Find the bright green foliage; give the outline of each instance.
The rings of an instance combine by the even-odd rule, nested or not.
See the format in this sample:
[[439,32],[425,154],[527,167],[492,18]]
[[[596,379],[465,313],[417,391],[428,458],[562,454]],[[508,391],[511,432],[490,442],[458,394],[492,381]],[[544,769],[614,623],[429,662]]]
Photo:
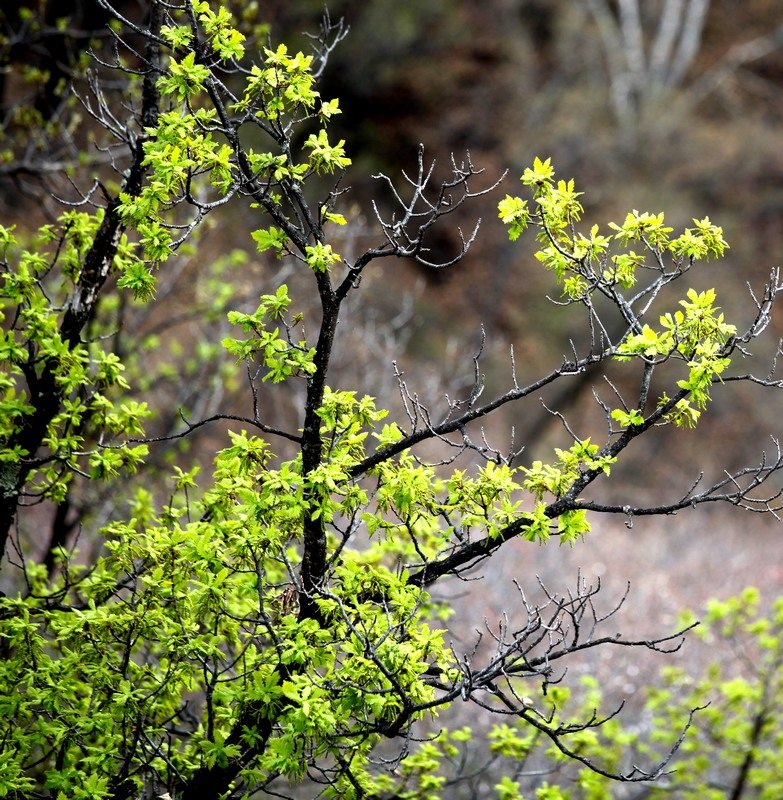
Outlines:
[[611,465],[616,459],[610,456],[599,454],[599,447],[588,439],[576,442],[567,452],[556,447],[557,461],[551,465],[545,465],[536,460],[530,468],[522,469],[528,477],[524,483],[524,488],[532,493],[540,501],[547,492],[558,498],[566,495],[583,471],[596,470],[608,475],[611,470]]
[[[301,163],[293,163],[289,149],[279,150],[283,132],[317,117],[324,124],[340,110],[337,100],[324,101],[319,112],[316,107],[319,96],[311,72],[312,56],[289,56],[285,44],[274,50],[265,47],[264,66],[251,66],[241,100],[233,104],[233,111],[244,114],[252,113],[261,129],[270,136],[279,151],[259,153],[247,147],[239,164],[234,146],[214,134],[217,111],[202,106],[211,85],[210,69],[196,61],[192,50],[180,60],[170,57],[167,74],[157,82],[161,94],[176,101],[170,110],[160,114],[156,129],[147,129],[148,139],[144,144],[144,165],[154,174],[137,197],[121,194],[120,212],[125,222],[134,226],[139,234],[143,262],[135,261],[125,268],[119,286],[131,289],[136,297],[149,298],[154,290],[154,269],[169,258],[177,248],[165,218],[168,212],[180,203],[184,192],[192,191],[193,181],[204,182],[205,200],[218,203],[232,195],[246,164],[252,170],[259,185],[265,185],[264,193],[270,205],[281,205],[282,199],[272,186],[281,186],[283,195],[291,196],[292,188],[315,173],[332,173],[346,168],[351,162],[345,153],[343,140],[331,146],[325,127],[308,136],[303,145]],[[238,59],[243,55],[242,34],[236,30],[226,9],[211,10],[207,2],[194,3],[194,8],[215,51],[224,59]],[[288,234],[278,225],[253,232],[260,253],[272,248],[279,254],[288,253]],[[341,260],[328,243],[316,242],[307,253],[307,262],[315,271],[328,269],[329,265]],[[186,46],[192,37],[185,25],[166,27],[164,34],[174,47]],[[323,213],[329,215],[329,207],[324,205]]]
[[[665,744],[671,737],[669,726],[675,714],[687,707],[702,707],[682,746],[675,780],[682,788],[680,796],[685,800],[707,797],[750,797],[772,800],[783,792],[780,764],[783,759],[783,602],[776,600],[768,616],[760,613],[759,593],[754,589],[749,589],[727,601],[710,601],[699,635],[712,646],[727,642],[734,657],[711,664],[702,678],[695,679],[680,669],[669,668],[664,671],[664,686],[650,692],[649,707],[654,714],[654,741]],[[667,797],[666,792],[656,790],[650,795],[655,798]]]
[[169,64],[169,75],[161,80],[158,85],[161,92],[164,96],[174,94],[179,101],[185,101],[203,90],[205,81],[210,75],[209,69],[195,62],[195,53],[190,51],[179,64],[173,57]]
[[499,216],[502,222],[508,226],[508,235],[510,240],[515,241],[524,231],[529,223],[530,219],[527,202],[517,197],[513,197],[507,195],[498,205]]
[[[729,366],[735,326],[725,322],[712,289],[699,293],[690,288],[680,310],[659,315],[660,331],[643,320],[651,301],[661,288],[687,271],[697,261],[720,257],[728,249],[721,230],[706,217],[672,240],[673,229],[665,225],[663,213],[630,211],[622,225],[610,223],[614,236],[601,235],[598,225],[592,226],[588,237],[574,229],[583,211],[572,181],[556,181],[550,160],[535,159],[532,167],[525,170],[520,180],[531,189],[539,211],[531,216],[525,200],[507,195],[499,204],[499,217],[508,227],[509,238],[514,241],[531,222],[539,227],[538,239],[543,245],[534,256],[556,276],[567,302],[579,302],[592,309],[593,296],[605,295],[621,310],[630,329],[611,352],[619,361],[640,358],[652,366],[679,359],[688,365],[688,377],[675,382],[681,394],[672,400],[665,394],[658,398],[656,419],[661,418],[680,427],[693,427],[710,399],[710,387]],[[644,409],[614,409],[610,415],[625,428],[645,425]],[[634,251],[611,253],[613,241],[626,246],[632,242],[640,242],[647,254]],[[652,273],[654,279],[638,287],[640,272]]]
[[[542,502],[545,495],[549,494],[556,498],[561,498],[567,495],[581,476],[587,472],[610,474],[612,464],[616,459],[612,456],[599,452],[599,446],[590,442],[589,438],[583,441],[577,441],[567,452],[556,447],[557,460],[552,464],[545,464],[540,461],[534,461],[530,468],[522,468],[527,477],[523,484],[524,489],[532,493],[537,501],[536,508],[531,517],[531,524],[524,536],[532,541],[546,541],[550,534],[549,522],[545,504]],[[562,542],[570,544],[591,530],[585,510],[573,509],[563,513],[557,520],[557,531]]]
[[[322,128],[317,135],[311,134],[303,145],[311,151],[310,157],[312,166],[317,173],[331,173],[337,170],[346,168],[352,162],[344,154],[344,140],[339,140],[336,145],[330,145],[326,130]],[[329,116],[335,112],[331,111]]]
[[[642,724],[627,730],[618,717],[613,717],[593,730],[581,730],[564,739],[569,749],[608,771],[621,771],[645,756],[653,757],[672,746],[682,733],[684,722],[697,709],[672,769],[657,782],[644,783],[638,790],[654,800],[675,797],[684,800],[726,800],[736,797],[772,800],[783,793],[780,766],[783,755],[783,601],[776,601],[768,616],[759,613],[759,595],[755,589],[748,589],[735,598],[709,601],[698,635],[721,652],[735,655],[710,664],[698,678],[680,668],[665,667],[661,674],[661,687],[648,690]],[[494,774],[503,776],[494,787],[498,800],[523,797],[520,787],[531,786],[530,775],[545,754],[549,780],[524,797],[565,798],[572,800],[611,800],[619,795],[615,782],[591,769],[574,769],[573,761],[538,731],[520,722],[496,724],[488,734]],[[605,702],[596,678],[585,677],[575,700],[561,687],[550,687],[546,696],[527,698],[531,711],[549,729],[601,712]],[[414,763],[422,770],[448,775],[450,760],[456,760],[457,752],[443,753],[449,738],[445,733],[416,752]],[[686,625],[695,621],[692,613],[683,616]],[[418,798],[430,797],[423,791],[409,795]]]
[[519,790],[519,783],[511,780],[508,776],[504,776],[496,786],[494,787],[497,793],[498,800],[523,800],[523,797]]
[[[244,54],[243,42],[246,38],[240,31],[236,29],[230,12],[220,5],[215,12],[210,7],[209,2],[203,1],[193,3],[193,9],[199,20],[214,52],[226,61],[241,59]],[[178,26],[177,31],[183,27]]]
[[[269,229],[260,229],[252,232],[252,236],[256,243],[258,252],[262,253],[271,249],[275,251],[278,255],[282,255],[285,251],[287,239],[285,232],[272,225]],[[275,171],[276,176],[279,171]]]
[[305,56],[300,52],[290,58],[286,45],[280,44],[275,51],[268,48],[263,48],[266,56],[264,68],[253,65],[242,100],[236,104],[236,109],[242,111],[251,107],[257,107],[256,116],[270,120],[278,120],[283,113],[296,112],[298,108],[310,109],[314,108],[319,94],[314,89],[314,79],[310,71],[313,56]]
[[306,247],[306,261],[309,267],[315,272],[319,272],[328,271],[331,264],[341,262],[341,256],[334,252],[330,244],[326,244],[316,243],[315,245]]
[[[31,369],[38,377],[38,386],[48,386],[47,402],[58,402],[58,412],[51,415],[42,439],[45,455],[39,451],[37,462],[27,474],[28,493],[56,500],[65,497],[76,467],[84,468],[95,478],[106,479],[123,472],[135,472],[148,451],[147,444],[93,450],[91,443],[142,434],[142,422],[151,414],[146,403],[122,398],[121,393],[129,388],[124,375],[125,366],[99,342],[68,341],[58,325],[65,304],[76,286],[89,248],[102,222],[102,213],[65,212],[56,224],[43,226],[28,242],[4,227],[0,233],[2,281],[0,285],[0,319],[6,323],[0,339],[0,466],[10,481],[16,474],[20,460],[33,455],[18,445],[8,448],[15,434],[37,412],[29,393]],[[114,267],[120,270],[133,259],[127,241],[121,240]]]
[[[420,619],[426,598],[377,562],[374,552],[352,554],[335,572],[329,594],[319,601],[327,626],[296,619],[279,599],[295,559],[303,483],[297,462],[284,462],[276,470],[267,469],[268,445],[241,433],[216,460],[213,486],[198,509],[189,504],[182,475],[160,515],[113,524],[105,531],[108,554],[89,575],[72,563],[57,584],[46,587],[44,574],[29,575],[40,593],[60,592],[79,612],[47,611],[44,603],[8,599],[4,607],[15,619],[3,635],[16,657],[3,668],[4,685],[17,686],[5,740],[14,742],[13,770],[66,736],[73,744],[60,751],[60,764],[49,776],[68,797],[90,774],[109,778],[138,720],[143,719],[150,744],[165,740],[166,721],[177,715],[182,697],[200,689],[208,698],[203,720],[185,748],[170,756],[171,767],[187,771],[201,759],[211,765],[232,754],[224,745],[243,702],[258,701],[280,712],[281,733],[251,771],[299,776],[303,756],[318,757],[342,748],[341,739],[357,718],[391,722],[400,711],[398,691],[416,705],[432,701],[432,690],[420,681],[420,675],[446,654],[441,636]],[[127,574],[128,602],[108,602],[119,574]],[[342,506],[327,490],[323,497],[332,515]],[[354,752],[357,766],[373,743],[371,738]],[[322,478],[331,485],[342,475],[335,465]],[[276,668],[282,664],[294,671],[284,680]],[[355,435],[339,430],[347,450]],[[210,522],[186,522],[207,512]],[[307,674],[314,670],[320,675],[317,684]]]
[[242,328],[244,332],[253,334],[252,339],[242,340],[227,338],[223,340],[223,346],[239,360],[248,360],[258,355],[269,370],[262,379],[276,383],[282,382],[293,375],[310,374],[316,369],[312,359],[316,352],[303,341],[294,344],[290,339],[281,337],[278,323],[284,320],[285,313],[290,303],[287,286],[281,285],[275,295],[262,296],[260,304],[253,314],[249,314],[231,311],[228,315],[229,322]]
[[660,316],[661,334],[645,324],[641,333],[628,336],[618,349],[618,354],[623,357],[636,353],[652,360],[679,357],[686,361],[689,368],[688,379],[676,382],[679,388],[687,391],[690,398],[698,409],[705,408],[710,398],[709,390],[714,380],[724,372],[731,362],[724,354],[724,346],[736,332],[735,326],[725,323],[723,316],[714,305],[715,295],[714,289],[698,293],[690,288],[687,300],[681,300],[680,304],[685,310]]

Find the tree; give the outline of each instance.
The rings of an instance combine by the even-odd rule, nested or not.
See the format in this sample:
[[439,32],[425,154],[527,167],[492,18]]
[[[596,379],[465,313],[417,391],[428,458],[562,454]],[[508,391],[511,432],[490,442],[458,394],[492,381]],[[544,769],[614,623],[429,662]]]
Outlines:
[[[657,747],[671,748],[681,734],[681,721],[698,707],[696,718],[683,737],[673,770],[644,787],[612,784],[606,777],[588,770],[552,785],[551,776],[567,758],[542,737],[519,721],[495,727],[491,735],[487,762],[472,771],[472,797],[489,796],[474,789],[477,777],[488,772],[500,777],[492,786],[499,797],[519,798],[521,786],[529,788],[532,775],[539,778],[533,789],[535,798],[680,798],[684,800],[756,798],[773,798],[780,795],[780,738],[783,683],[781,637],[783,617],[779,598],[768,617],[759,613],[759,593],[750,587],[734,598],[709,601],[696,635],[721,654],[698,680],[678,666],[662,670],[661,685],[650,689],[646,702],[633,724],[627,727],[618,715],[602,724],[600,737],[588,729],[578,736],[579,753],[582,757],[617,764],[632,753],[634,759],[650,758]],[[470,732],[462,730],[443,737],[428,755],[439,760],[446,779],[459,772]],[[605,701],[598,679],[591,674],[582,678],[578,702],[571,702],[584,719]],[[569,689],[559,686],[558,703],[569,704]],[[693,624],[696,615],[686,611],[680,623]]]
[[699,54],[703,32],[711,0],[668,0],[660,6],[647,3],[645,7],[637,0],[618,0],[615,13],[607,0],[588,0],[586,6],[598,29],[606,65],[611,103],[616,119],[628,145],[634,145],[646,118],[656,114],[660,105],[675,102],[678,89],[687,104],[696,104],[744,65],[757,61],[778,50],[783,39],[783,29],[780,25],[765,34],[734,45],[713,65],[688,86],[685,82]]
[[[350,258],[339,253],[348,221],[341,179],[350,162],[347,144],[329,133],[340,103],[317,93],[317,78],[345,30],[326,19],[311,56],[245,37],[264,28],[239,29],[224,3],[154,1],[135,19],[102,0],[113,38],[83,79],[73,75],[73,96],[99,133],[93,181],[51,222],[31,231],[0,227],[3,275],[0,539],[6,594],[0,601],[2,662],[0,785],[13,798],[208,798],[274,795],[306,777],[314,793],[343,798],[435,797],[447,779],[440,766],[470,734],[441,732],[416,747],[418,724],[461,700],[502,719],[489,736],[499,754],[521,757],[539,740],[551,742],[553,757],[575,765],[587,797],[608,796],[607,781],[644,784],[661,776],[688,732],[696,705],[681,710],[676,737],[635,767],[616,748],[615,714],[569,707],[559,664],[599,646],[676,650],[686,629],[653,640],[611,635],[592,604],[597,588],[584,585],[533,604],[519,588],[524,625],[487,628],[492,648],[461,651],[446,638],[448,606],[431,593],[440,582],[467,578],[512,542],[572,544],[590,533],[589,514],[650,515],[719,501],[766,513],[777,510],[782,452],[654,506],[603,501],[600,488],[632,442],[665,426],[694,428],[715,392],[741,380],[779,389],[779,381],[731,369],[766,328],[781,283],[774,271],[749,325],[742,330],[723,319],[713,290],[687,289],[672,308],[670,288],[701,262],[720,257],[727,247],[720,228],[704,217],[676,234],[660,214],[630,212],[622,223],[580,232],[582,207],[573,181],[556,180],[550,160],[536,159],[521,177],[532,201],[508,194],[498,208],[512,241],[534,227],[540,261],[563,292],[559,304],[583,311],[587,335],[547,375],[526,377],[511,358],[508,390],[486,399],[479,351],[469,392],[432,408],[422,403],[410,379],[397,371],[400,413],[392,417],[359,387],[329,385],[340,316],[379,260],[410,259],[437,270],[458,264],[477,235],[475,229],[446,263],[431,262],[428,239],[453,211],[490,190],[467,156],[439,183],[423,157],[400,182],[382,175],[388,205],[376,205],[377,243]],[[218,332],[222,308],[240,300],[219,281],[237,259],[199,265],[199,232],[223,206],[251,209],[255,247],[292,276],[267,291],[241,266],[257,298],[248,310],[229,309],[221,348],[246,371],[251,413],[161,409],[162,433],[150,436],[152,345],[128,320],[170,318],[169,279],[183,268],[214,294],[196,308]],[[534,402],[542,388],[612,363],[624,370],[599,405],[606,421],[603,443],[578,434],[563,417],[564,443],[548,461],[525,461],[524,443],[493,446],[480,425],[501,407]],[[184,441],[217,422],[229,425],[206,480],[191,463],[164,464],[155,454],[162,441]],[[302,319],[288,285],[308,284],[319,306]],[[281,392],[297,407],[293,424],[277,424],[270,409]],[[217,370],[227,369],[214,341],[198,354]],[[508,775],[496,787],[498,797],[519,797],[519,789]],[[51,535],[40,541],[42,508],[53,507]],[[34,163],[51,179],[44,148]],[[537,796],[568,796],[544,785]]]

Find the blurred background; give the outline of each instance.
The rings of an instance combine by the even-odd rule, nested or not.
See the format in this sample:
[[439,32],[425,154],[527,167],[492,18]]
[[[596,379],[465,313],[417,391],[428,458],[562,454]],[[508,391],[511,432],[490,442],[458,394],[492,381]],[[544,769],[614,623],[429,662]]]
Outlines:
[[[368,201],[386,202],[382,183],[369,177],[382,172],[397,181],[401,170],[414,170],[420,142],[441,176],[467,152],[489,186],[507,171],[499,189],[465,207],[432,241],[433,257],[447,257],[459,248],[459,234],[483,219],[478,240],[462,263],[450,270],[427,270],[412,264],[383,263],[367,274],[349,325],[343,330],[332,384],[377,395],[382,406],[398,404],[392,359],[404,369],[410,388],[437,405],[444,393],[469,388],[483,329],[487,339],[482,362],[487,398],[510,384],[509,347],[513,347],[521,381],[555,368],[570,351],[569,338],[584,341],[584,321],[578,311],[552,306],[553,282],[532,257],[533,236],[510,244],[497,218],[497,200],[522,191],[517,177],[534,156],[551,157],[560,178],[574,178],[583,195],[586,226],[622,220],[629,209],[665,212],[675,230],[707,215],[723,228],[731,248],[726,258],[696,271],[689,282],[701,289],[714,286],[727,318],[743,329],[755,312],[749,285],[760,294],[772,268],[783,261],[783,5],[775,0],[332,0],[328,8],[333,20],[342,17],[352,30],[330,59],[321,90],[324,98],[339,97],[343,113],[332,126],[353,159],[346,206],[353,220],[342,248],[346,255],[378,240]],[[447,586],[467,644],[475,631],[517,602],[513,579],[536,592],[536,577],[561,592],[581,576],[589,582],[602,581],[607,606],[632,587],[617,629],[649,637],[673,629],[677,611],[758,584],[766,601],[782,593],[783,535],[778,520],[719,507],[702,509],[656,520],[594,519],[594,533],[571,549],[514,542],[486,566],[482,585]],[[603,498],[637,504],[675,500],[704,472],[705,480],[758,459],[783,431],[781,390],[732,386],[715,393],[715,400],[695,431],[659,431],[633,450],[598,493]],[[280,265],[257,264],[248,232],[255,224],[249,212],[213,220],[200,259],[245,249],[263,281],[250,281],[240,253],[224,272],[250,303],[282,276]],[[511,425],[527,448],[522,461],[545,457],[563,441],[561,424],[536,402],[503,411],[486,429],[505,448]],[[271,40],[306,49],[305,31],[316,31],[324,9],[321,0],[266,0],[257,11],[270,26]],[[73,57],[52,37],[4,45],[3,99],[6,119],[22,91],[13,76],[23,67],[48,69]],[[602,437],[602,419],[592,391],[607,391],[602,376],[590,373],[542,399],[566,415],[579,435]],[[227,400],[248,411],[246,386],[214,383],[215,373],[203,367],[214,354],[194,354],[187,406],[204,415]],[[30,177],[9,168],[0,172],[3,225],[37,208]],[[611,654],[589,668],[630,698],[643,687],[648,665],[615,659]],[[735,364],[735,371],[768,374],[783,329],[780,311],[746,365]],[[183,350],[192,335],[193,316],[166,326],[154,314],[137,324]],[[43,14],[74,13],[83,25],[96,24],[99,12],[88,0],[41,4]],[[145,391],[158,393],[161,408],[181,401],[181,376],[163,375]],[[183,266],[167,301],[187,308],[197,289]],[[12,29],[20,3],[6,2],[0,14]],[[222,438],[208,433],[198,444],[207,455]],[[684,653],[690,665],[701,658],[695,642]],[[158,337],[147,359],[163,358]],[[44,92],[37,101],[43,113],[52,101]]]

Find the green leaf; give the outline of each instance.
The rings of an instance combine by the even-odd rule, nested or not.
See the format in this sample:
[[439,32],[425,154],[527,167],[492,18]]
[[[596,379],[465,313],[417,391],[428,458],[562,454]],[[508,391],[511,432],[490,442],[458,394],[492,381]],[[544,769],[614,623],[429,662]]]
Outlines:
[[256,243],[258,252],[264,252],[272,248],[279,256],[283,254],[287,248],[288,238],[284,231],[274,226],[271,226],[267,229],[257,229],[250,234]]

